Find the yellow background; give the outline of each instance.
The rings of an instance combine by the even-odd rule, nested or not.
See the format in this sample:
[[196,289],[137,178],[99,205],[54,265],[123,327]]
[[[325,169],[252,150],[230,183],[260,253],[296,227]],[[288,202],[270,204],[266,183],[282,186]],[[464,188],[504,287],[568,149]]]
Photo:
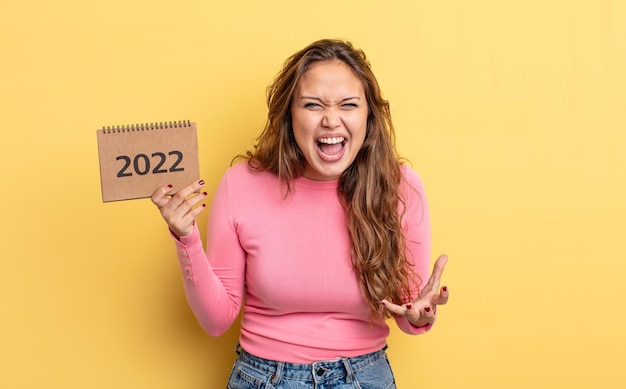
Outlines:
[[392,108],[398,135],[398,147],[425,179],[433,217],[433,254],[448,252],[450,259],[444,278],[452,293],[449,305],[441,309],[437,326],[427,335],[412,338],[394,330],[389,340],[390,354],[400,388],[616,388],[625,386],[626,216],[626,0],[321,1],[121,1],[5,1],[0,7],[0,114],[1,255],[0,388],[223,388],[233,359],[238,326],[216,340],[202,332],[186,305],[173,247],[163,221],[148,200],[101,203],[95,130],[105,125],[189,119],[198,123],[202,174],[211,193],[233,156],[249,148],[265,122],[265,89],[287,56],[316,39],[327,37],[347,38],[366,51]]

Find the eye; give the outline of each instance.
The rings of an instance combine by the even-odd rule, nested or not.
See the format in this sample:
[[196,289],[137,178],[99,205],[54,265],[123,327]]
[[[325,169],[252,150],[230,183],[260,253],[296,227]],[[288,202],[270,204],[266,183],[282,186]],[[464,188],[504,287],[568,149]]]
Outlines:
[[358,105],[355,103],[345,103],[341,105],[341,108],[345,110],[350,110],[358,108]]
[[320,104],[312,102],[307,102],[306,104],[305,102],[304,108],[312,110],[320,110],[324,108],[320,105]]

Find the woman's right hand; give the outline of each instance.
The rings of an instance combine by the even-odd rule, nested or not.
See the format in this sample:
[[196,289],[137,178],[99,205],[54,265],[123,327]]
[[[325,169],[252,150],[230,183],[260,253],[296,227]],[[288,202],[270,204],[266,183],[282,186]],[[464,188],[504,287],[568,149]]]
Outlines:
[[195,220],[198,215],[204,210],[206,204],[197,205],[207,197],[207,193],[205,192],[194,194],[200,191],[205,182],[202,179],[180,189],[180,190],[171,195],[172,185],[163,186],[155,190],[151,197],[152,202],[157,206],[162,216],[167,223],[171,231],[178,237],[190,235],[193,231]]

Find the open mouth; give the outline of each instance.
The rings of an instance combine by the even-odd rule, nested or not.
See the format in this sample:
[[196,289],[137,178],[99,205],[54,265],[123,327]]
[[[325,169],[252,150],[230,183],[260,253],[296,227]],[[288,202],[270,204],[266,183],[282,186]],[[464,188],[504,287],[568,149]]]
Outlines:
[[317,149],[321,159],[331,162],[340,159],[343,154],[344,148],[346,141],[344,137],[327,137],[325,138],[321,138],[317,140]]

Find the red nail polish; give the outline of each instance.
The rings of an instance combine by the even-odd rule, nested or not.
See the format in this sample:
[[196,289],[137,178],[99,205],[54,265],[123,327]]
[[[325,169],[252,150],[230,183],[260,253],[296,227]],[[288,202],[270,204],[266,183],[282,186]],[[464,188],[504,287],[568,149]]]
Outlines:
[[172,190],[173,186],[172,184],[168,184],[167,186],[170,190],[171,188]]
[[203,192],[203,195],[206,196],[207,196],[207,192]]
[[447,292],[447,287],[445,286],[443,286],[442,290],[444,291],[442,292]]
[[205,181],[204,180],[200,180],[197,182],[201,185],[204,185],[205,183]]
[[426,313],[430,312],[431,308],[430,307],[426,307],[424,308],[425,312],[428,312]]
[[412,308],[412,304],[407,304],[406,307],[407,310],[410,310]]

